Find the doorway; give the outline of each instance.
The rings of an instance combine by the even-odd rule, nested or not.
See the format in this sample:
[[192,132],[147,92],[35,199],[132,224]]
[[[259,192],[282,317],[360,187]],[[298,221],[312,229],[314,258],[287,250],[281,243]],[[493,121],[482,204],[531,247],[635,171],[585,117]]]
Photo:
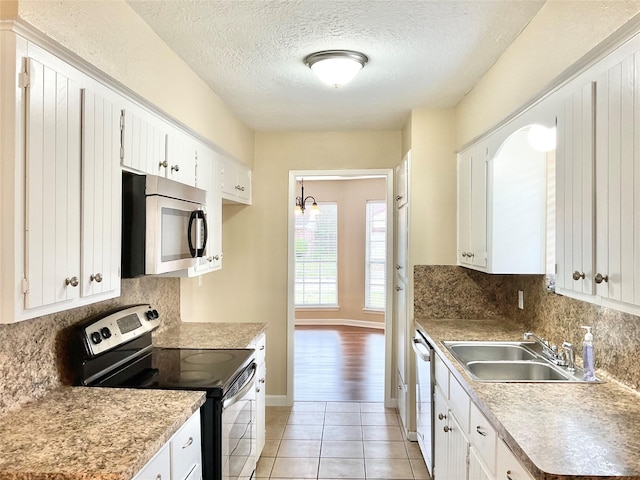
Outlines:
[[[301,233],[301,221],[296,219],[293,208],[301,194],[301,180],[304,179],[304,196],[302,200],[307,215],[302,224],[311,220],[310,206],[317,201],[321,210],[323,202],[332,202],[329,193],[324,198],[314,192],[314,181],[329,184],[340,182],[348,183],[352,190],[355,181],[377,179],[382,187],[382,200],[386,207],[385,246],[384,258],[386,267],[393,264],[393,169],[372,169],[367,170],[329,170],[289,171],[288,220],[288,240],[287,403],[292,404],[294,400],[314,400],[314,394],[325,398],[331,392],[341,388],[344,395],[330,395],[337,400],[350,401],[384,401],[386,406],[391,406],[392,360],[392,272],[390,268],[385,268],[383,289],[386,300],[379,306],[381,322],[362,321],[340,318],[337,287],[326,285],[307,287],[301,283],[299,266],[296,285],[296,247],[300,264],[300,252],[305,240]],[[326,302],[319,314],[305,311],[301,315],[296,329],[296,303],[301,304],[303,290],[312,303]],[[368,375],[367,370],[374,372],[377,367],[383,374],[378,378],[372,372],[370,389],[362,379],[362,375]],[[350,301],[344,293],[340,302],[344,305]],[[342,291],[352,283],[343,279]],[[355,255],[365,256],[365,245]],[[354,282],[353,291],[365,288]],[[336,299],[331,298],[332,288],[335,288]],[[375,382],[379,382],[381,388],[376,391]],[[306,373],[296,378],[296,371]],[[314,315],[320,317],[321,321],[313,320]],[[307,203],[303,201],[310,196]]]

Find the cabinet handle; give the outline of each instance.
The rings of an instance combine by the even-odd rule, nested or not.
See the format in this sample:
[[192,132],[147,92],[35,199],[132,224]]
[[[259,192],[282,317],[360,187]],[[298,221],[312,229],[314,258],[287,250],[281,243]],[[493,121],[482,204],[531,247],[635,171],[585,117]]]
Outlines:
[[261,378],[259,379],[259,383],[260,383],[264,384],[265,382],[265,378]]
[[71,285],[72,287],[76,287],[80,284],[79,283],[77,276],[73,276],[73,277],[65,279],[65,285],[67,286]]
[[485,432],[481,427],[482,426],[477,426],[476,429],[477,433],[482,436],[486,436],[485,437],[487,436],[486,430]]
[[186,449],[187,448],[193,444],[193,437],[190,436],[187,442],[187,443],[182,446],[182,449]]
[[260,345],[259,350],[261,350],[261,351],[265,349],[265,345]]
[[444,426],[443,430],[444,430],[445,433],[452,431],[452,428],[448,426]]
[[508,480],[513,480],[513,478],[511,476],[511,472],[512,471],[508,470],[507,469],[506,476]]
[[573,280],[577,281],[585,278],[585,273],[583,272],[574,271],[572,275]]
[[168,166],[168,162],[169,161],[165,160],[159,163],[160,168],[161,167],[167,168]]
[[438,419],[441,420],[448,418],[445,416],[447,415],[445,415],[441,413],[439,414],[438,415]]
[[398,286],[396,286],[395,289],[397,291],[401,291],[402,289],[402,287]]
[[397,264],[396,263],[395,268],[396,270],[400,270],[402,267],[401,265]]
[[90,280],[92,281],[96,281],[98,283],[102,282],[103,278],[102,274],[100,273],[96,273],[98,274],[93,274],[90,276]]
[[396,201],[400,201],[403,197],[404,196],[399,195],[398,194],[395,198]]
[[597,273],[595,277],[595,281],[597,284],[601,284],[603,281],[608,283],[608,275],[603,275],[599,273]]

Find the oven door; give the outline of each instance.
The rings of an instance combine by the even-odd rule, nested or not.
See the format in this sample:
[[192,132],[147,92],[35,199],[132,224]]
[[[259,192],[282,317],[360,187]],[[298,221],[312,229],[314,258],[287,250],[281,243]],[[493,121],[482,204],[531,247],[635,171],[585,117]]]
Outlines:
[[197,259],[204,256],[208,234],[206,214],[201,206],[195,203],[157,195],[153,195],[146,198],[145,274],[161,274],[189,268],[196,265]]
[[253,370],[250,377],[236,393],[230,392],[231,395],[225,395],[222,402],[222,480],[250,480],[256,468],[256,391],[255,387],[256,375],[256,365],[254,364],[249,368]]

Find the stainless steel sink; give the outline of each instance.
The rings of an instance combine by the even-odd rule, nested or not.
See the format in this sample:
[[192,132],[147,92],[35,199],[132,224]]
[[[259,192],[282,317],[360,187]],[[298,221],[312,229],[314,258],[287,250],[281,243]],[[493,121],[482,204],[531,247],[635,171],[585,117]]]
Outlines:
[[525,347],[527,344],[523,342],[443,342],[444,344],[455,357],[462,362],[475,361],[504,361],[527,360],[532,360],[537,358],[536,354],[531,350]]
[[503,382],[539,382],[562,381],[576,381],[566,373],[542,360],[531,361],[507,361],[501,362],[479,361],[471,361],[466,364],[466,368],[469,373],[474,379],[482,381]]
[[581,369],[576,367],[574,372],[570,372],[567,368],[555,365],[542,355],[538,345],[532,342],[474,341],[442,341],[444,346],[462,366],[472,379],[482,382],[583,382]]

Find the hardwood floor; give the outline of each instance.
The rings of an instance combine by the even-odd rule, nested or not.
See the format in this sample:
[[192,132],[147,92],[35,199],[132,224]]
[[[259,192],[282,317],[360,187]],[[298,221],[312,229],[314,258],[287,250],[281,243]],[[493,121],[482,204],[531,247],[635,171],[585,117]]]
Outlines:
[[384,330],[342,326],[297,326],[295,330],[295,388],[294,397],[296,401],[384,402]]

